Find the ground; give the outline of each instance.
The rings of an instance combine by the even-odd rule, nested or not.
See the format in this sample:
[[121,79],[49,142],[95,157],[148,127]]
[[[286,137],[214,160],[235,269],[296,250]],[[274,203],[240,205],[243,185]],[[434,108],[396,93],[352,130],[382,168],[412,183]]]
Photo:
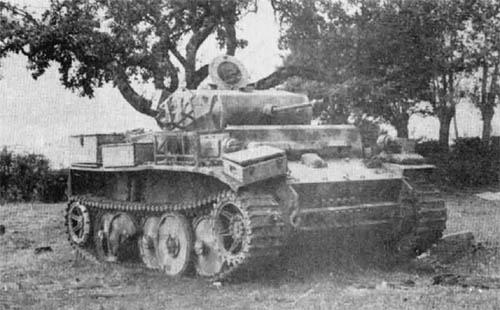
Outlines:
[[483,200],[470,193],[447,194],[446,200],[449,216],[446,234],[469,230],[474,234],[476,245],[468,252],[444,261],[437,255],[425,255],[415,260],[401,262],[379,253],[371,255],[366,251],[371,247],[361,242],[336,242],[329,250],[324,246],[314,251],[312,245],[303,246],[297,245],[285,254],[289,257],[259,272],[245,275],[222,283],[212,283],[193,276],[175,279],[140,268],[128,268],[116,265],[99,265],[77,259],[66,239],[63,217],[64,204],[13,204],[0,206],[0,223],[6,227],[6,233],[0,237],[0,309],[377,309],[500,309],[500,203]]

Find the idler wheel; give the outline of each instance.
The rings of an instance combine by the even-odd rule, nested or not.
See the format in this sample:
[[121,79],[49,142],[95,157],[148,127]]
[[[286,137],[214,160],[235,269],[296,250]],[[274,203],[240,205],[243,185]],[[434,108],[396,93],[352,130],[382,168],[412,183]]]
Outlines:
[[145,222],[143,226],[143,231],[142,235],[138,240],[138,245],[141,258],[144,264],[149,268],[157,269],[159,266],[157,255],[158,235],[158,228],[160,220],[160,217],[149,217]]
[[170,212],[162,215],[159,221],[158,228],[158,240],[157,255],[159,267],[169,276],[180,276],[188,269],[193,249],[193,240],[191,228],[189,223],[185,217],[178,213]]
[[212,277],[217,275],[222,272],[224,265],[224,260],[217,248],[218,245],[221,241],[217,239],[214,233],[214,226],[210,216],[208,215],[197,217],[193,224],[195,239],[194,247],[195,257],[194,261],[196,270],[199,275],[205,277]]
[[90,218],[89,213],[87,209],[84,205],[76,201],[71,203],[68,209],[66,216],[66,220],[69,237],[71,241],[80,246],[85,244],[88,241],[90,232]]

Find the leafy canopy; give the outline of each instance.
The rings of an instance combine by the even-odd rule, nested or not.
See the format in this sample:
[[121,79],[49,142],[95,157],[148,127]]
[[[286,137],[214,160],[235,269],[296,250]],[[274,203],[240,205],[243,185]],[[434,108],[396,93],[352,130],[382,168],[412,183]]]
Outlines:
[[[286,59],[289,65],[304,65],[317,71],[326,87],[319,90],[331,105],[343,104],[348,106],[350,110],[381,117],[395,125],[398,130],[407,136],[407,123],[417,101],[432,99],[431,82],[446,73],[464,70],[463,57],[456,54],[458,41],[453,39],[462,26],[468,11],[467,1],[427,0],[417,1],[403,0],[377,1],[373,0],[363,1],[353,0],[347,1],[309,0],[294,1],[290,0],[273,0],[273,5],[283,25],[281,42],[282,46],[291,50],[291,55]],[[329,115],[331,120],[336,115]]]
[[211,34],[215,34],[220,47],[225,47],[227,54],[234,54],[236,48],[245,46],[246,42],[236,38],[235,26],[242,14],[257,9],[254,1],[226,0],[51,0],[50,8],[38,17],[5,1],[0,1],[0,58],[10,53],[21,53],[27,57],[34,78],[41,76],[53,62],[58,63],[61,83],[67,88],[77,91],[82,95],[92,97],[96,88],[113,81],[123,96],[137,111],[153,116],[157,114],[151,107],[151,101],[137,94],[131,85],[131,77],[135,77],[142,82],[150,82],[165,94],[175,91],[179,86],[180,73],[184,74],[187,88],[196,88],[208,74],[208,65],[197,66],[197,51]]

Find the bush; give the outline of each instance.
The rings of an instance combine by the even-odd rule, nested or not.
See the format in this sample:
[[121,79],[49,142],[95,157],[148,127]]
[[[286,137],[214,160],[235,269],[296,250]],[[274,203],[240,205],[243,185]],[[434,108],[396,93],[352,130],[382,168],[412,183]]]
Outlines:
[[439,156],[448,152],[444,149],[443,148],[437,140],[428,140],[430,141],[426,141],[418,142],[415,146],[415,152],[425,157],[432,157]]
[[58,170],[56,171],[50,171],[46,178],[43,191],[40,199],[44,202],[58,202],[63,201],[67,199],[66,192],[67,188],[68,172],[67,170]]
[[[0,202],[15,202],[39,200],[53,200],[46,196],[54,192],[54,186],[60,187],[62,182],[55,181],[49,168],[49,161],[43,155],[35,154],[16,154],[4,147],[0,152]],[[64,181],[64,189],[66,187]]]
[[499,181],[500,159],[498,154],[493,147],[486,145],[477,137],[471,138],[460,138],[456,140],[450,151],[444,149],[439,145],[438,141],[429,141],[418,143],[415,148],[416,152],[427,158],[433,164],[437,166],[437,172],[440,177],[445,180],[451,185],[461,187],[474,187],[494,184]]
[[498,181],[498,172],[500,168],[498,156],[490,146],[483,143],[480,138],[460,138],[455,141],[455,144],[450,154],[448,168],[448,175],[451,182],[455,182],[459,185],[464,186],[479,186],[492,184]]

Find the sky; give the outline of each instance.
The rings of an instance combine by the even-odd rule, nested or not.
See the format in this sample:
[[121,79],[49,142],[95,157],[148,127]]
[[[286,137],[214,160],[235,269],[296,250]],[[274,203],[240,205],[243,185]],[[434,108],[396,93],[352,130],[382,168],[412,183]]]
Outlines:
[[[57,67],[53,67],[35,81],[26,67],[26,59],[21,56],[11,56],[1,60],[0,78],[0,147],[6,145],[13,150],[41,153],[49,158],[54,168],[65,167],[69,165],[68,150],[68,139],[70,135],[83,134],[120,132],[137,128],[158,130],[154,120],[137,112],[125,102],[118,91],[109,85],[97,90],[93,99],[80,97],[60,85]],[[281,63],[282,57],[287,53],[278,49],[279,27],[268,1],[258,0],[258,14],[249,14],[242,19],[237,30],[240,37],[248,40],[248,46],[235,54],[247,68],[253,81],[272,73]],[[481,120],[479,111],[470,107],[468,103],[461,103],[457,108],[457,121],[460,136],[478,136],[481,132]],[[423,119],[412,115],[409,128],[410,136],[414,138],[426,137],[436,139],[439,126],[437,119],[430,117]],[[221,53],[216,46],[216,42],[212,39],[205,43],[199,51],[199,62],[206,63]],[[12,1],[35,10],[41,10],[48,4],[47,0],[18,0]],[[500,136],[500,110],[497,109],[493,124],[493,133]],[[454,137],[454,128],[450,136]]]

